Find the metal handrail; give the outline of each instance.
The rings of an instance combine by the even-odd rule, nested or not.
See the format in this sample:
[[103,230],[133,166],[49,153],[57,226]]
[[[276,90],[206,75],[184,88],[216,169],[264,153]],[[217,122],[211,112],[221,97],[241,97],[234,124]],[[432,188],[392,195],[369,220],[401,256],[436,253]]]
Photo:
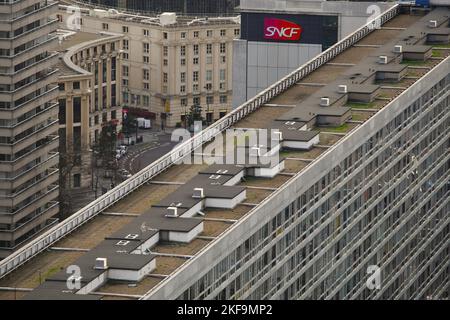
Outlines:
[[381,25],[388,21],[399,13],[399,4],[392,7],[357,30],[297,69],[284,77],[234,110],[224,117],[200,132],[185,142],[178,145],[168,154],[160,158],[130,178],[75,213],[71,216],[4,259],[0,261],[0,279],[24,263],[103,211],[125,197],[148,181],[188,155],[197,148],[213,138],[275,97],[293,86],[300,80],[325,64],[374,30],[376,25]]

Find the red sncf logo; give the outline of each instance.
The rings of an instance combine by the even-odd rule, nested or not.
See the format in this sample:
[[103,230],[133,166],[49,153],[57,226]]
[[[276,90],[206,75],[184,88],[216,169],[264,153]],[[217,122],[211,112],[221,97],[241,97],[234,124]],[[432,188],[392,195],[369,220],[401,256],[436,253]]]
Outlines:
[[278,40],[291,41],[296,41],[300,40],[302,29],[300,26],[292,22],[280,19],[272,18],[264,18],[264,39]]

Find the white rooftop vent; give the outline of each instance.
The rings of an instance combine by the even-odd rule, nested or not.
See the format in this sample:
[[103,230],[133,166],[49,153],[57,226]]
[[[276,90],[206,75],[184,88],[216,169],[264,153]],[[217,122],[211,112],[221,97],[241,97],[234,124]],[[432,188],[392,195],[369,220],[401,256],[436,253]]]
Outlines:
[[96,258],[95,263],[94,269],[100,270],[104,270],[108,269],[107,260],[107,258]]
[[326,97],[322,97],[320,101],[320,106],[324,106],[325,107],[330,105],[330,99]]
[[130,240],[136,239],[140,236],[137,234],[129,234],[124,238],[128,239],[132,239]]
[[378,62],[381,64],[387,64],[388,60],[388,57],[386,56],[379,56],[379,58]]
[[121,240],[117,242],[116,245],[121,246],[125,246],[129,244],[131,242],[129,241],[125,240]]
[[261,156],[261,148],[259,147],[252,147],[250,150],[250,155],[257,156]]
[[287,125],[294,125],[297,123],[294,121],[288,121],[284,123]]
[[163,26],[173,24],[177,22],[177,18],[176,13],[172,12],[164,12],[166,13],[162,13],[159,18],[160,18],[160,24]]
[[193,198],[200,198],[200,199],[204,198],[204,189],[202,188],[194,188]]
[[394,53],[402,53],[402,49],[403,49],[402,45],[395,45],[394,48]]
[[220,178],[222,176],[220,175],[212,175],[208,178],[211,179],[216,180]]
[[428,25],[429,25],[430,28],[437,28],[437,21],[435,20],[430,20]]
[[167,210],[167,215],[165,216],[170,217],[178,217],[177,207],[168,207]]
[[108,17],[109,14],[108,11],[100,9],[93,9],[93,15],[96,17],[103,18]]
[[349,91],[348,90],[347,85],[338,85],[338,93],[345,94]]
[[220,174],[224,174],[228,173],[228,170],[224,169],[218,169],[216,173],[220,175]]
[[274,131],[272,134],[273,140],[278,141],[282,141],[283,138],[282,133],[281,131]]

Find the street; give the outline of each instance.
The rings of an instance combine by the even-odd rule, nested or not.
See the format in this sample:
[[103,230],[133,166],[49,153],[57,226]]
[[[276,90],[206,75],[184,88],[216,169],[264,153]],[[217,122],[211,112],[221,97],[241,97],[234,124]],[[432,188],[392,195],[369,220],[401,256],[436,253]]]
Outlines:
[[138,172],[165,154],[172,150],[176,143],[177,142],[171,142],[171,134],[159,131],[147,130],[141,130],[138,134],[143,136],[143,142],[129,147],[126,155],[120,159],[119,164],[120,168],[128,171],[129,173],[134,174]]

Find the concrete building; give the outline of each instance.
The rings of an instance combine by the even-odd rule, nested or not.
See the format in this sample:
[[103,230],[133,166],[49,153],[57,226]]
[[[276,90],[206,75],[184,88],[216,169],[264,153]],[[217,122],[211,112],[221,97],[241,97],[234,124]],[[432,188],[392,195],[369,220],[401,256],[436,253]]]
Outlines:
[[58,204],[58,110],[56,101],[57,93],[57,53],[53,51],[55,47],[57,21],[54,17],[57,7],[56,2],[44,0],[25,0],[23,1],[0,1],[0,8],[0,259],[6,257],[25,243],[57,222]]
[[58,67],[60,71],[60,76],[58,80],[59,94],[59,119],[60,127],[59,132],[60,140],[64,142],[61,151],[61,157],[67,157],[65,165],[70,165],[71,171],[67,172],[66,187],[75,191],[81,189],[92,189],[92,150],[99,138],[103,126],[112,123],[116,126],[116,131],[120,132],[122,127],[121,86],[120,78],[121,64],[121,57],[120,50],[122,43],[122,35],[107,33],[99,34],[59,30],[60,43],[59,47],[60,55],[60,61]]
[[[0,287],[25,286],[39,269],[45,272],[78,264],[86,280],[81,279],[81,289],[69,291],[63,286],[69,275],[62,270],[52,275],[32,292],[19,294],[26,299],[46,299],[64,296],[68,299],[120,298],[143,299],[449,299],[450,186],[448,180],[450,169],[450,41],[445,37],[434,38],[436,34],[450,35],[449,8],[437,8],[417,15],[397,5],[382,14],[380,30],[364,26],[253,98],[243,105],[89,205],[62,223],[48,234],[0,263]],[[242,148],[246,159],[257,157],[258,161],[252,163],[180,164],[180,160],[199,153],[198,146],[205,143],[205,154],[214,142],[218,158]],[[405,59],[402,51],[425,51],[422,46],[431,47],[432,57],[417,60]],[[244,138],[263,128],[274,128],[273,135],[259,139],[256,143]],[[370,270],[379,270],[379,281],[367,286]],[[281,150],[281,155],[268,165],[259,160],[276,155]],[[40,249],[44,246],[65,247],[64,251],[47,251]],[[223,134],[228,128],[240,129],[234,137]],[[12,298],[11,291],[0,292],[0,298]],[[81,243],[88,252],[77,251]],[[32,259],[38,251],[41,259]]]
[[[232,40],[239,36],[239,18],[216,18],[200,19],[181,17],[171,14],[163,14],[158,17],[139,16],[112,11],[81,9],[81,31],[93,33],[102,32],[112,32],[124,35],[122,47],[123,53],[123,61],[121,73],[123,107],[139,108],[150,111],[156,125],[173,127],[184,124],[184,117],[192,105],[201,105],[203,117],[210,122],[218,119],[231,110],[232,94]],[[62,25],[66,25],[73,13],[62,5],[59,15]]]
[[[233,50],[233,107],[237,107],[278,80],[285,76],[358,28],[367,23],[369,19],[373,18],[394,4],[393,3],[328,1],[324,0],[289,0],[285,1],[261,0],[241,0],[240,8],[241,16],[241,38],[234,41]],[[284,34],[278,33],[283,30]]]

